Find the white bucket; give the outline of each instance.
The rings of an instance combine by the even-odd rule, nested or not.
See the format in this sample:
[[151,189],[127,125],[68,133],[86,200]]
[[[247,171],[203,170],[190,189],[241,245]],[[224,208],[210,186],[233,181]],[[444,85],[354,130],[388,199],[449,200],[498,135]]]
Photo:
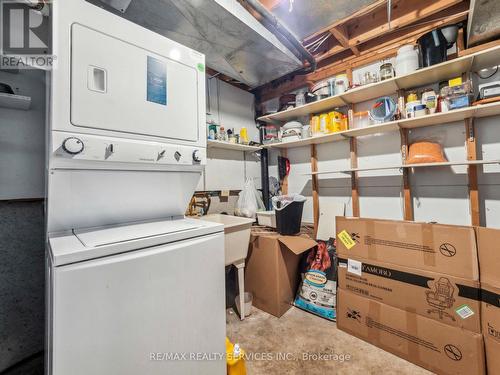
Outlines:
[[[248,292],[244,292],[244,317],[251,315],[251,311],[252,307],[253,297],[252,293]],[[239,293],[235,298],[235,302],[237,309],[238,313],[240,316],[242,315],[240,311],[240,306]]]

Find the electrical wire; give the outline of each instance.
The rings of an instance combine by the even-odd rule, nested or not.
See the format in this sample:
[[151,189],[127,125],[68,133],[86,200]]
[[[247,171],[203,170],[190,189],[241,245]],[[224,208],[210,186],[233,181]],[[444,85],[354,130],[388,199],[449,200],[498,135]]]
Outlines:
[[492,77],[498,72],[499,68],[498,64],[495,68],[495,71],[491,74],[487,76],[482,76],[480,73],[480,71],[474,73],[480,78],[483,79],[488,79]]

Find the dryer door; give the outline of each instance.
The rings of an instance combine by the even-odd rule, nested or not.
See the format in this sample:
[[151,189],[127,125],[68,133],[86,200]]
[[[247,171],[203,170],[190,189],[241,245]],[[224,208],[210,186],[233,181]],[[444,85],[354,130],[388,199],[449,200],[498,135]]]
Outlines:
[[[71,85],[71,122],[74,126],[165,138],[174,140],[197,141],[199,128],[198,91],[202,86],[198,84],[198,73],[196,69],[173,59],[78,24],[72,24]],[[158,50],[165,50],[164,46],[158,44]]]

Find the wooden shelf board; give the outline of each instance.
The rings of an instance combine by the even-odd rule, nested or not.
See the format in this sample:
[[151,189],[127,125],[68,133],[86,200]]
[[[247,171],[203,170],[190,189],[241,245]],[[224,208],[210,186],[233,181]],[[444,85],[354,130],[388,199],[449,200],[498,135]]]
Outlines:
[[313,173],[306,173],[303,175],[310,175],[314,174],[319,175],[323,174],[346,173],[367,171],[384,170],[410,168],[435,167],[460,166],[458,165],[475,165],[496,164],[500,164],[500,160],[472,160],[470,161],[450,162],[428,163],[411,164],[401,165],[385,166],[365,168],[359,168],[339,170],[327,171],[320,171]]
[[346,139],[341,133],[334,133],[330,134],[312,137],[295,141],[283,142],[269,144],[264,146],[266,148],[284,148],[284,149],[288,148],[301,147],[313,144],[318,144],[329,143],[338,141]]
[[261,149],[261,147],[257,146],[253,146],[238,144],[221,141],[211,140],[207,140],[207,146],[209,149],[212,148],[224,149],[228,150],[243,151],[257,151]]
[[438,113],[415,118],[398,120],[380,124],[372,125],[363,128],[355,129],[351,129],[346,131],[304,139],[296,141],[270,144],[265,146],[267,148],[289,148],[300,147],[312,144],[320,144],[334,142],[346,139],[346,138],[363,136],[396,131],[400,128],[412,129],[429,126],[435,126],[463,120],[466,118],[481,117],[500,115],[500,102],[496,102],[477,106],[464,108],[442,113]]
[[355,137],[375,134],[387,132],[395,131],[399,129],[398,125],[398,121],[385,122],[387,123],[376,124],[361,128],[352,129],[342,132],[343,135],[349,137]]
[[393,78],[386,80],[358,87],[347,91],[341,95],[346,102],[355,104],[373,99],[378,97],[394,95],[398,89],[396,82],[396,78]]
[[278,123],[283,122],[300,117],[304,116],[308,116],[310,114],[321,113],[328,109],[336,107],[345,106],[346,104],[342,99],[340,95],[336,95],[314,102],[309,103],[301,106],[261,117],[257,120],[272,123]]
[[400,77],[396,77],[397,86],[401,89],[407,89],[427,85],[459,76],[471,69],[472,63],[472,56],[464,56],[435,65],[423,68],[409,74]]
[[400,120],[399,123],[400,127],[408,129],[420,128],[421,127],[439,125],[452,122],[459,121],[469,117],[472,117],[474,113],[474,107],[468,107],[442,113],[437,113],[420,117]]
[[395,94],[398,89],[408,89],[450,79],[470,70],[475,71],[479,69],[496,65],[500,59],[500,41],[499,45],[491,48],[418,70],[409,74],[383,81],[355,88],[339,95],[334,96],[318,101],[277,113],[259,117],[258,121],[273,123],[279,123],[295,119],[303,116],[322,113],[343,105],[362,102],[383,96]]

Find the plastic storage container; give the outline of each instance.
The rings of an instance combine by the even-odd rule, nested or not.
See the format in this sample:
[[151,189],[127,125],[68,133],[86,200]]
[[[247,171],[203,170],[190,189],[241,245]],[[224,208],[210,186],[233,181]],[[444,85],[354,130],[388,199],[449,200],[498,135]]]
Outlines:
[[353,114],[353,124],[351,127],[354,129],[364,128],[370,126],[371,122],[368,111],[360,111],[362,112],[357,112]]
[[273,197],[273,207],[275,208],[276,218],[276,228],[278,233],[282,235],[293,235],[300,232],[303,208],[306,198],[300,195],[290,195],[286,196],[281,196]]
[[398,49],[397,54],[395,66],[396,75],[400,76],[411,73],[415,71],[419,68],[419,57],[418,52],[413,45],[405,45]]
[[276,228],[276,219],[275,212],[273,211],[259,211],[261,212],[257,212],[257,217],[259,225],[267,226],[269,227]]

